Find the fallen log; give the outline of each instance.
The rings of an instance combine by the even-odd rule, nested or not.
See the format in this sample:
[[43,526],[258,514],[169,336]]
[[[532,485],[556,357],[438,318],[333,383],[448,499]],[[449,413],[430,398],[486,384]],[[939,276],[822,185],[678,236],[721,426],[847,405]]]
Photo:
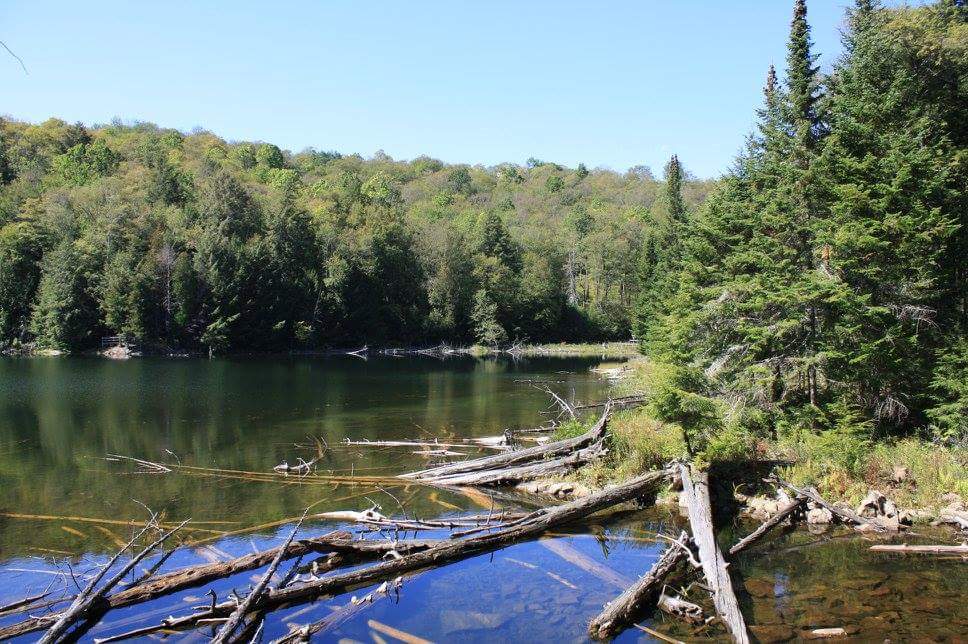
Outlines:
[[43,644],[59,641],[74,624],[81,619],[88,619],[95,611],[101,611],[100,600],[146,557],[157,547],[161,545],[189,521],[187,520],[176,527],[167,531],[133,557],[98,589],[98,584],[123,554],[129,548],[148,530],[152,523],[150,522],[119,550],[112,558],[76,597],[69,607],[58,615],[39,642]]
[[663,612],[675,618],[686,622],[690,624],[702,624],[706,621],[701,607],[680,597],[668,595],[663,592],[660,596],[657,602],[657,607]]
[[[116,609],[153,600],[157,598],[243,572],[257,569],[269,564],[283,548],[277,547],[257,553],[246,555],[229,561],[189,567],[153,577],[138,585],[133,586],[104,598],[107,609]],[[338,565],[346,566],[380,558],[390,552],[405,555],[426,549],[440,542],[434,541],[405,541],[399,542],[354,540],[349,532],[337,531],[316,538],[293,541],[285,550],[284,558],[293,558],[312,553],[333,553],[340,556]],[[32,617],[21,622],[0,628],[0,640],[6,639],[43,629],[59,617],[59,613],[46,616]],[[329,565],[326,570],[336,566]]]
[[851,510],[831,504],[822,498],[815,488],[812,487],[800,488],[782,479],[776,478],[775,480],[781,485],[789,489],[799,496],[805,497],[823,507],[835,515],[848,522],[869,527],[873,530],[879,532],[892,532],[897,529],[874,518],[867,518],[859,515]]
[[614,600],[606,605],[603,611],[590,622],[588,630],[590,636],[599,639],[607,639],[615,636],[627,626],[634,623],[644,608],[653,603],[660,592],[663,581],[679,564],[687,558],[686,549],[690,541],[689,536],[683,533],[676,542],[682,546],[670,545],[647,573]]
[[[266,610],[293,603],[309,601],[325,596],[330,596],[416,571],[454,562],[496,550],[516,542],[537,537],[550,529],[579,520],[603,509],[638,498],[654,490],[657,485],[672,474],[667,469],[642,475],[623,484],[612,487],[572,502],[533,513],[528,520],[489,534],[458,541],[441,542],[423,551],[369,567],[311,581],[303,584],[271,589],[261,595],[249,608],[253,610]],[[163,628],[182,628],[226,617],[234,611],[238,604],[235,600],[227,600],[183,617],[166,619]]]
[[272,577],[278,568],[285,554],[306,517],[308,508],[294,527],[286,541],[273,558],[268,568],[244,601],[242,601],[229,617],[212,641],[213,644],[227,644],[254,603],[258,601],[267,588]]
[[749,634],[732,585],[724,557],[716,542],[713,526],[708,473],[694,470],[683,464],[679,464],[679,472],[683,487],[693,539],[697,545],[699,553],[699,559],[718,614],[730,633],[734,641],[740,644],[749,644]]
[[763,536],[774,527],[779,524],[796,511],[805,505],[805,498],[798,496],[772,517],[761,524],[758,528],[731,547],[728,554],[733,555],[739,553],[747,548]]
[[900,554],[925,554],[948,555],[968,555],[968,544],[956,545],[910,545],[906,544],[896,545],[888,545],[880,544],[869,547],[871,551],[880,552],[886,552]]
[[[577,437],[547,443],[528,448],[477,459],[455,463],[401,475],[401,478],[436,482],[474,472],[486,472],[507,469],[553,459],[570,456],[603,440],[606,434],[607,422],[611,412],[611,405],[606,405],[603,413],[597,422],[585,433]],[[452,481],[447,484],[456,484]]]
[[484,471],[446,475],[429,479],[436,483],[443,485],[508,486],[557,474],[575,469],[591,462],[604,455],[605,451],[602,443],[596,443],[588,447],[561,457],[545,460],[539,460],[534,463],[513,467],[491,469]]

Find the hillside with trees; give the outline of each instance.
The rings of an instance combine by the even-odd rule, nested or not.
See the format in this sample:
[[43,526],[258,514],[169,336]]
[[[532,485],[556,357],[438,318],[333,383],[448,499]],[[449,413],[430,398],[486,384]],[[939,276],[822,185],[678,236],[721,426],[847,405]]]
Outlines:
[[[208,132],[183,133],[146,124],[85,127],[52,119],[39,125],[5,119],[0,130],[0,344],[73,351],[96,348],[102,336],[122,334],[163,347],[202,351],[289,351],[361,344],[469,343],[629,339],[630,312],[641,291],[638,270],[652,230],[669,216],[661,182],[642,166],[621,174],[604,169],[570,168],[533,159],[524,166],[506,164],[495,167],[449,165],[428,157],[398,162],[379,152],[371,159],[310,150],[292,154],[268,143],[227,142]],[[700,204],[714,182],[688,179],[682,184],[685,204]]]

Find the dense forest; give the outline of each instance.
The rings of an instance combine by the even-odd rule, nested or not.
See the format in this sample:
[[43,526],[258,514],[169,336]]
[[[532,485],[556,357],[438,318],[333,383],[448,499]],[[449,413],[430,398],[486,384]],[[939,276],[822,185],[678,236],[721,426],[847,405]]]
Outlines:
[[646,255],[635,328],[655,366],[654,412],[682,425],[692,443],[733,445],[785,433],[820,442],[817,452],[832,460],[860,462],[872,439],[930,428],[937,440],[968,442],[968,132],[968,12],[963,2],[944,0],[920,7],[885,8],[872,0],[858,0],[847,16],[843,54],[828,75],[819,74],[812,48],[805,1],[795,1],[783,83],[769,67],[757,128],[732,169],[701,208],[673,201],[658,254]]
[[[270,143],[227,142],[203,130],[189,135],[147,124],[86,127],[53,120],[37,125],[5,119],[0,126],[0,344],[69,350],[95,349],[103,336],[122,334],[159,347],[206,351],[299,350],[362,344],[474,343],[493,345],[519,341],[630,339],[630,311],[640,292],[639,267],[653,230],[670,215],[663,185],[643,166],[621,173],[530,160],[525,167],[509,164],[489,168],[446,164],[428,157],[398,162],[379,152],[371,159],[312,150],[291,154]],[[715,182],[688,180],[682,184],[685,203],[695,206],[703,200]]]

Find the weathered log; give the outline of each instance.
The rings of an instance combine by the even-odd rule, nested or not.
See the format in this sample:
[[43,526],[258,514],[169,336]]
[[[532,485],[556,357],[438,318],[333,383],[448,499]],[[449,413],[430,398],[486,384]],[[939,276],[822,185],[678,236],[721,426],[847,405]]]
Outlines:
[[[140,584],[108,596],[104,600],[108,609],[120,608],[156,599],[160,597],[243,572],[260,568],[269,564],[282,548],[278,547],[227,561],[185,568],[151,578]],[[424,550],[440,542],[410,540],[398,542],[354,540],[349,532],[336,531],[319,537],[292,542],[285,551],[285,558],[292,558],[312,553],[333,553],[340,556],[339,565],[346,566],[380,558],[392,551],[402,555]],[[43,629],[61,614],[53,614],[48,616],[33,617],[15,624],[0,628],[0,640]],[[329,569],[336,566],[325,566]]]
[[716,542],[713,526],[708,473],[694,470],[680,463],[679,469],[692,532],[692,537],[698,548],[700,561],[706,581],[712,592],[713,602],[720,617],[735,641],[741,644],[749,644],[749,634],[733,588],[727,568],[727,564]]
[[614,600],[605,606],[604,610],[590,622],[588,629],[589,635],[594,638],[605,639],[613,637],[630,624],[635,622],[643,609],[654,603],[665,577],[687,558],[684,548],[688,548],[689,538],[684,532],[677,542],[684,547],[670,545],[647,573]]
[[606,432],[608,418],[611,412],[611,405],[606,405],[603,413],[597,422],[585,433],[577,437],[552,442],[506,453],[446,465],[402,475],[403,478],[437,482],[455,475],[506,469],[546,460],[569,456],[594,444],[601,442]]
[[[638,498],[654,490],[659,483],[671,475],[667,469],[642,475],[625,483],[572,502],[533,513],[529,520],[493,533],[458,541],[442,542],[423,551],[369,567],[319,579],[281,589],[271,589],[260,596],[249,608],[253,610],[265,610],[292,603],[308,601],[325,596],[330,596],[416,571],[457,561],[496,550],[516,542],[537,537],[549,529],[574,522],[603,509]],[[165,628],[188,627],[198,623],[227,616],[235,610],[237,602],[231,599],[190,615],[166,620]]]
[[545,460],[540,460],[533,463],[514,467],[498,468],[485,471],[455,474],[432,478],[433,483],[444,485],[508,486],[545,477],[578,468],[595,460],[603,455],[605,451],[601,443],[596,443],[588,447],[561,457]]
[[103,610],[99,605],[103,597],[146,557],[156,548],[161,545],[189,521],[187,520],[174,528],[165,532],[131,559],[99,588],[96,586],[124,552],[133,545],[150,527],[150,523],[140,531],[117,553],[113,557],[76,597],[69,607],[55,618],[43,637],[38,641],[43,644],[59,641],[78,620],[87,618],[97,610]]
[[798,496],[773,516],[761,524],[758,528],[731,547],[729,551],[730,556],[736,554],[747,548],[763,536],[774,527],[778,525],[805,504],[805,499]]
[[800,488],[784,480],[777,478],[776,481],[780,484],[794,492],[796,495],[804,497],[816,503],[842,519],[855,524],[867,526],[878,532],[883,532],[896,531],[896,528],[888,525],[874,518],[867,518],[859,515],[851,510],[831,504],[822,498],[815,488],[812,487]]
[[968,555],[968,544],[956,545],[910,545],[906,544],[896,545],[890,545],[880,544],[869,547],[871,551],[880,552],[886,552],[900,554],[924,554],[947,555]]
[[691,624],[701,624],[705,622],[702,608],[698,605],[687,601],[680,597],[668,595],[663,592],[658,599],[657,604],[659,610],[678,619]]
[[278,568],[285,554],[306,517],[308,508],[294,527],[286,541],[273,558],[269,566],[254,588],[232,613],[212,640],[212,644],[226,644],[230,639],[255,602],[257,602],[267,588],[272,577]]

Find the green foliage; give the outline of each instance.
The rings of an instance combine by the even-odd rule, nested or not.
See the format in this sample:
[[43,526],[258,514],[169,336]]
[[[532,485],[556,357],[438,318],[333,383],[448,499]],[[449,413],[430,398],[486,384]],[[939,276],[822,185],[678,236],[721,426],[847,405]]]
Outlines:
[[266,143],[259,146],[255,152],[255,160],[259,165],[274,169],[282,168],[284,164],[284,158],[281,150],[277,146]]
[[475,293],[473,309],[471,313],[471,319],[473,323],[475,339],[484,346],[496,346],[507,342],[508,338],[507,333],[497,319],[498,307],[485,290],[481,289]]
[[[965,262],[966,156],[968,109],[963,87],[950,81],[968,73],[966,10],[946,1],[914,8],[885,9],[866,1],[849,15],[845,53],[828,79],[819,76],[812,53],[805,1],[795,0],[784,85],[770,67],[757,129],[732,171],[702,206],[677,220],[675,164],[666,169],[666,228],[654,226],[643,246],[636,330],[649,356],[674,366],[651,405],[660,418],[683,423],[689,437],[715,438],[716,401],[739,416],[734,422],[759,436],[772,431],[805,437],[814,453],[829,456],[841,471],[856,475],[871,439],[922,431],[931,419],[940,435],[958,436],[964,378],[956,354],[968,328]],[[935,354],[950,357],[935,368]]]
[[931,384],[931,388],[934,395],[934,405],[927,411],[935,436],[942,441],[955,444],[968,445],[968,339],[963,337],[939,355]]

